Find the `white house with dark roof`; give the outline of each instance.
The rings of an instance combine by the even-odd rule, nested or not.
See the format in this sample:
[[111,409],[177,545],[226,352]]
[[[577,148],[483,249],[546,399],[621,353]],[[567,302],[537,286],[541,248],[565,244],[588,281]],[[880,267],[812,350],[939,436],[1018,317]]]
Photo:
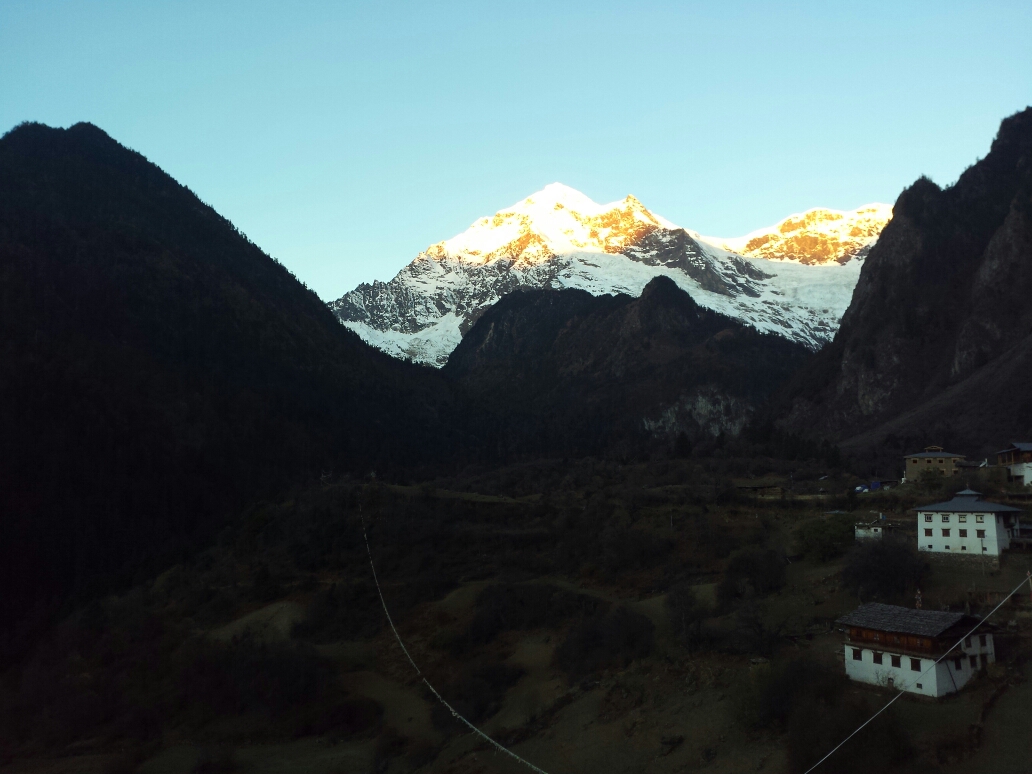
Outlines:
[[1025,484],[1027,486],[1032,486],[1032,443],[1014,442],[1006,449],[997,452],[997,464],[1008,469],[1008,480]]
[[968,555],[985,555],[996,558],[1009,547],[1011,539],[1020,537],[1019,508],[982,500],[981,493],[968,489],[957,493],[950,501],[921,506],[917,508],[917,538],[919,551],[961,556]]
[[985,630],[966,637],[980,619],[960,613],[916,609],[870,602],[836,621],[846,636],[844,648],[846,674],[853,680],[937,698],[958,691],[987,664],[995,662],[993,634]]

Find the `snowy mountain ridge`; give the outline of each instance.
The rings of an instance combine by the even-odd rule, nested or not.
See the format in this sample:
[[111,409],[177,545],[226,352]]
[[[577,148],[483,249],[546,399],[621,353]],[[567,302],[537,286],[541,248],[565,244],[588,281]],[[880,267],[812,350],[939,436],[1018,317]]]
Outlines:
[[430,246],[388,282],[364,283],[329,305],[341,321],[369,343],[397,357],[441,367],[466,331],[499,298],[517,288],[579,288],[596,295],[620,293],[638,296],[649,281],[659,275],[669,276],[701,305],[729,315],[763,331],[769,331],[816,349],[832,339],[858,278],[861,263],[891,214],[890,205],[871,204],[851,212],[814,209],[738,239],[711,238],[678,226],[649,211],[633,196],[602,206],[572,188],[555,183],[492,216],[479,219],[462,234]]
[[892,215],[892,205],[873,203],[848,212],[823,208],[816,208],[792,215],[771,227],[757,230],[743,237],[728,239],[703,237],[708,241],[738,254],[772,260],[791,260],[806,264],[816,264],[832,262],[843,264],[856,257],[865,257]]

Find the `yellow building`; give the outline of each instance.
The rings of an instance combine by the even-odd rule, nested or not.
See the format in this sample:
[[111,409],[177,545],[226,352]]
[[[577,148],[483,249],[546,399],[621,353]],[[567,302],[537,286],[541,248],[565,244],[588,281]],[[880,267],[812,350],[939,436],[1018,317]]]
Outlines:
[[929,446],[922,452],[904,456],[905,468],[905,480],[912,481],[917,479],[924,470],[933,470],[941,472],[944,476],[954,476],[958,471],[958,464],[966,460],[964,455],[945,452],[941,446]]

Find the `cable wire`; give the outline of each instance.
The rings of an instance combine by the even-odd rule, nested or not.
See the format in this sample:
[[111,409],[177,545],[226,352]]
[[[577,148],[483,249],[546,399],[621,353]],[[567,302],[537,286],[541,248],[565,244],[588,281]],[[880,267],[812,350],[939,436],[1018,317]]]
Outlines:
[[364,539],[375,585],[388,622],[404,654],[422,682],[435,697],[443,704],[453,717],[465,725],[475,734],[494,747],[527,767],[538,774],[548,774],[544,770],[524,759],[486,734],[456,711],[437,691],[422,673],[405,646],[393,622],[385,602],[376,572],[366,530],[364,515],[360,514]]

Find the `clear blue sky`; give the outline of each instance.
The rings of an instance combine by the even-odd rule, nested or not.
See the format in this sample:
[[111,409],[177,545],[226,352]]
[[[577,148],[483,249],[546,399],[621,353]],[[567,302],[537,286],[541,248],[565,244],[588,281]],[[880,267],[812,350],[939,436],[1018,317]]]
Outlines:
[[1019,2],[687,3],[609,2],[475,3],[60,2],[5,0],[0,4],[0,132],[28,119],[59,126],[90,120],[191,188],[328,300],[364,281],[389,278],[420,250],[555,180],[603,202],[634,193],[646,206],[679,224],[719,236],[739,235],[815,205],[846,209],[871,201],[890,201],[921,173],[945,185],[986,152],[1001,119],[1032,102],[1032,2]]

